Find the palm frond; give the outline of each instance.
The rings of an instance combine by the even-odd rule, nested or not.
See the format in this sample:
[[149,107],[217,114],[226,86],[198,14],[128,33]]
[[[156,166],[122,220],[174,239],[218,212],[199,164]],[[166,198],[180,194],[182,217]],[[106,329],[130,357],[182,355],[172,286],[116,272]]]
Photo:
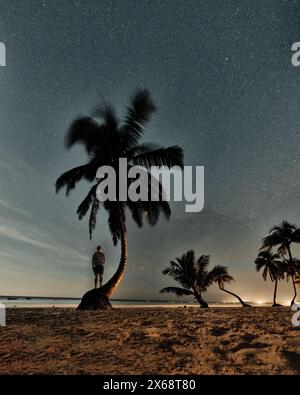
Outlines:
[[163,274],[167,274],[182,285],[185,289],[190,289],[195,281],[194,260],[194,251],[190,250],[180,258],[176,258],[177,262],[173,261],[170,262],[170,266],[166,268],[163,272]]
[[129,106],[127,109],[127,113],[126,118],[124,124],[121,129],[122,139],[121,138],[122,144],[122,152],[126,152],[135,147],[141,138],[143,131],[143,127],[147,121],[149,121],[151,116],[156,109],[154,104],[151,98],[150,92],[145,89],[143,90],[138,90],[132,98]]
[[96,183],[90,190],[86,197],[85,198],[78,207],[77,209],[77,213],[80,220],[85,216],[91,205],[96,195],[96,191],[97,185]]
[[173,268],[172,267],[168,267],[162,270],[162,274],[166,275],[173,271]]
[[261,250],[268,248],[269,249],[278,245],[282,244],[282,237],[280,234],[276,233],[273,233],[263,238]]
[[300,229],[296,229],[296,231],[295,229],[292,235],[292,242],[299,243],[300,243]]
[[103,119],[105,128],[110,132],[116,132],[118,125],[119,122],[112,106],[108,103],[103,103],[103,104],[97,107],[96,108],[93,113],[93,116]]
[[92,234],[96,227],[97,214],[100,206],[100,204],[97,198],[95,197],[94,196],[93,201],[90,215],[89,224],[89,229],[90,241],[92,238]]
[[207,271],[208,266],[210,262],[210,256],[208,255],[203,255],[199,257],[200,258],[196,261],[196,265],[197,276],[200,277]]
[[178,269],[169,267],[170,268],[166,268],[163,272],[163,274],[168,275],[176,281],[178,282],[186,288],[189,288],[189,284],[185,281],[184,273],[182,269]]
[[269,272],[271,281],[273,281],[273,276],[271,270],[269,271],[269,270],[268,266],[265,266],[262,273],[262,276],[265,282],[267,280],[267,276],[268,272]]
[[[131,212],[133,219],[137,224],[140,228],[143,224],[143,220],[147,220],[150,225],[153,226],[156,224],[161,214],[163,214],[168,221],[171,214],[171,210],[168,202],[163,200],[163,188],[161,183],[157,179],[153,183],[154,178],[149,172],[141,168],[140,171],[146,176],[147,180],[147,185],[140,185],[141,190],[140,192],[145,194],[148,200],[144,200],[132,201],[128,198],[127,205]],[[128,182],[129,187],[136,180],[131,178]]]
[[62,174],[57,180],[55,185],[56,187],[56,193],[62,188],[66,186],[66,195],[68,195],[70,191],[70,190],[74,189],[76,185],[80,180],[85,179],[89,181],[91,181],[95,178],[96,172],[94,168],[91,164],[87,164],[85,165],[79,166],[72,169]]
[[280,225],[275,226],[270,229],[269,233],[276,232],[286,233],[290,233],[297,229],[296,225],[292,224],[285,220],[283,220]]
[[273,247],[278,246],[278,252],[282,254],[286,254],[289,248],[289,245],[293,242],[300,243],[300,229],[297,229],[295,225],[290,223],[286,221],[282,221],[282,223],[270,229],[269,235],[264,238],[261,250],[266,248],[270,249]]
[[182,267],[179,263],[172,260],[171,262],[170,260],[170,266],[172,269],[181,270],[182,270]]
[[132,164],[139,166],[143,166],[149,168],[152,166],[156,166],[161,167],[165,166],[169,168],[176,166],[183,168],[183,151],[180,147],[176,146],[172,146],[165,148],[159,148],[155,150],[151,151],[147,151],[139,154],[131,158]]
[[258,256],[255,260],[256,270],[259,271],[263,268],[262,275],[263,278],[266,282],[268,273],[271,280],[272,281],[276,280],[275,279],[279,280],[283,278],[284,277],[283,266],[283,262],[279,260],[280,255],[275,253],[272,253],[270,249],[266,249],[259,252]]
[[127,202],[127,206],[129,209],[131,213],[133,221],[141,228],[143,226],[144,216],[145,218],[145,213],[141,207],[135,202],[132,202],[128,200]]
[[97,140],[99,131],[99,126],[96,121],[89,117],[84,116],[76,119],[77,120],[73,121],[67,133],[65,143],[68,149],[76,143],[80,143],[84,145],[88,153],[90,153],[93,147],[97,144]]
[[221,281],[222,282],[229,282],[233,281],[233,277],[229,275],[228,271],[228,267],[219,265],[215,265],[212,270],[207,273],[206,280],[206,284],[209,285],[215,282]]

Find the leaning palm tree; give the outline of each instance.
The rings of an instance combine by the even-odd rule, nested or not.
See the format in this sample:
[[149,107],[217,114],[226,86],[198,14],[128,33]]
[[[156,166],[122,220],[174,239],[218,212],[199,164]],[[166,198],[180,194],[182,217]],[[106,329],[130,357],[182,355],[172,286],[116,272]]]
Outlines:
[[[282,269],[286,278],[287,283],[291,278],[293,284],[294,292],[297,296],[297,286],[299,286],[299,282],[300,268],[300,261],[299,259],[294,257],[292,262],[289,261],[285,259],[282,263]],[[291,302],[291,306],[294,303],[295,299]]]
[[[117,288],[123,277],[127,264],[127,237],[125,220],[127,208],[131,213],[133,219],[140,228],[145,218],[153,226],[157,221],[161,213],[169,218],[171,211],[168,203],[162,199],[162,185],[158,182],[156,189],[157,201],[144,201],[140,198],[136,201],[120,199],[100,201],[97,197],[107,190],[98,190],[102,178],[96,178],[97,169],[102,166],[110,166],[115,169],[118,187],[118,181],[121,176],[118,167],[120,158],[127,158],[127,172],[134,165],[145,167],[150,185],[152,177],[148,171],[151,166],[168,167],[176,166],[183,167],[183,150],[177,146],[165,148],[150,144],[140,144],[145,125],[150,119],[155,107],[148,90],[138,90],[130,101],[124,121],[120,123],[112,107],[108,105],[103,105],[96,109],[93,118],[85,116],[76,119],[71,125],[66,137],[66,146],[69,148],[80,142],[85,148],[88,155],[87,163],[74,168],[61,175],[56,182],[56,192],[66,186],[66,195],[72,190],[80,180],[86,180],[94,183],[87,195],[76,211],[81,220],[90,210],[89,227],[90,239],[96,226],[96,219],[99,209],[103,208],[108,214],[108,224],[115,246],[120,240],[121,252],[120,260],[117,270],[107,283],[97,289],[90,290],[83,297],[78,309],[94,309],[110,307],[109,299]],[[129,187],[133,181],[128,180]]]
[[[269,235],[264,238],[262,245],[261,250],[266,249],[271,250],[273,247],[278,246],[278,253],[280,253],[289,265],[291,269],[289,272],[293,283],[294,295],[292,300],[291,305],[293,304],[297,296],[297,291],[295,281],[295,274],[292,269],[294,264],[294,260],[291,251],[291,243],[300,243],[300,229],[286,221],[283,221],[279,226],[275,226],[269,231]],[[284,257],[287,256],[287,258]]]
[[275,282],[273,298],[273,307],[280,306],[276,301],[278,281],[284,279],[285,266],[281,260],[280,262],[280,255],[277,253],[273,253],[269,250],[260,251],[255,261],[256,269],[258,272],[263,268],[262,275],[265,282],[268,276],[272,282]]
[[207,302],[203,299],[202,294],[207,291],[208,287],[216,281],[218,275],[220,274],[221,266],[215,267],[210,271],[208,271],[208,267],[210,260],[210,255],[202,255],[196,262],[194,251],[190,249],[188,252],[182,255],[182,257],[170,262],[170,266],[163,270],[163,275],[168,275],[181,285],[183,288],[175,287],[167,287],[162,289],[159,293],[173,293],[179,296],[193,296],[195,298],[202,308],[209,308]]
[[238,299],[239,302],[241,303],[242,307],[251,307],[251,306],[243,301],[241,297],[234,293],[225,289],[225,283],[229,284],[234,281],[234,278],[229,274],[228,267],[224,266],[217,265],[214,269],[215,281],[218,285],[219,289],[233,296]]

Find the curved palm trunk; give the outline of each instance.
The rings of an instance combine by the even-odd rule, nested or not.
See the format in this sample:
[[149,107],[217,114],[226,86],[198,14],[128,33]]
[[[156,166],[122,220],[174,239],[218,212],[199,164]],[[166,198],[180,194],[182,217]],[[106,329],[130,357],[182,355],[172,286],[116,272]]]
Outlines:
[[120,219],[120,239],[121,253],[119,265],[115,273],[108,282],[101,287],[96,289],[92,289],[84,294],[80,303],[77,309],[80,310],[92,310],[107,309],[112,308],[109,299],[117,288],[121,281],[124,275],[127,264],[127,255],[128,250],[127,245],[127,236],[123,222]]
[[200,293],[195,293],[195,297],[198,302],[199,303],[201,308],[209,308],[208,304],[207,303],[202,297],[201,293],[199,294]]
[[127,265],[128,250],[127,241],[127,236],[125,231],[123,222],[121,220],[120,223],[120,237],[121,253],[119,265],[117,270],[113,276],[106,284],[101,287],[101,291],[106,294],[107,297],[110,298],[120,283],[124,275]]
[[250,305],[246,303],[236,294],[227,290],[223,287],[219,285],[220,290],[221,290],[237,298],[241,304],[243,308],[244,307],[251,307]]
[[[294,275],[292,273],[292,280],[294,292],[294,296],[291,302],[291,305],[293,305],[296,299],[297,295],[297,291],[295,281]],[[293,262],[293,258],[291,252],[290,247],[288,244],[287,248],[289,256],[290,261],[291,263]]]

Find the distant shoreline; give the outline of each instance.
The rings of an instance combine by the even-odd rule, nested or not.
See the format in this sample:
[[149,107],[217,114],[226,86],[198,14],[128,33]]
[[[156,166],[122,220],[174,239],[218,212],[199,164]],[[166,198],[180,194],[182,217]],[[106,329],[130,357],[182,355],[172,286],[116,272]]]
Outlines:
[[[71,297],[61,297],[39,296],[8,295],[0,295],[0,303],[2,303],[8,308],[18,308],[22,307],[27,308],[38,308],[42,307],[45,308],[50,307],[75,308],[80,302],[81,298]],[[172,307],[170,308],[179,307],[199,307],[198,303],[192,300],[172,299],[174,300],[151,299],[127,299],[118,298],[110,300],[115,308],[124,307],[165,307],[163,308]],[[241,307],[240,302],[230,301],[208,301],[209,307]],[[272,306],[272,302],[270,301],[257,302],[247,301],[247,303],[254,307],[268,307]],[[286,301],[278,302],[284,307],[289,306]]]
[[[75,301],[80,301],[82,297],[72,297],[40,296],[36,296],[6,295],[0,295],[0,300],[11,300],[9,301],[18,300],[54,300],[58,301],[62,300]],[[132,302],[155,303],[164,303],[187,304],[197,304],[196,302],[192,302],[187,300],[179,300],[149,299],[130,299],[114,298],[110,300],[113,302]],[[214,304],[215,303],[220,304],[224,303],[225,304],[239,304],[239,302],[208,301],[208,303]],[[271,301],[265,303],[271,303]],[[256,303],[254,302],[248,302],[251,303]]]
[[[0,295],[0,300],[73,300],[80,301],[81,299],[80,297],[56,296],[33,296],[27,295],[29,296],[17,295]],[[187,304],[185,303],[192,304],[197,304],[196,302],[192,302],[188,300],[181,300],[175,301],[177,300],[153,299],[127,299],[118,298],[110,300],[113,302],[132,302],[155,303],[166,303]],[[239,304],[239,302],[232,302],[212,301],[207,302],[210,303],[214,303]],[[265,303],[271,303],[270,301]]]

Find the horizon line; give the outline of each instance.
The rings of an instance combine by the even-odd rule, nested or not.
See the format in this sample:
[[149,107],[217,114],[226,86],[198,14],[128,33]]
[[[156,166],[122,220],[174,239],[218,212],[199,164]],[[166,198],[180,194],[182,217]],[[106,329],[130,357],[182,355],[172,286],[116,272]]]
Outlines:
[[[74,297],[52,296],[43,296],[21,295],[0,295],[0,299],[14,300],[23,299],[31,299],[54,300],[81,300],[81,297]],[[165,300],[167,299],[140,299],[114,298],[110,300],[117,302],[119,301],[130,302],[145,302],[174,303],[179,303],[177,304],[185,303],[198,303],[187,300],[182,300],[178,299],[178,301],[171,299]],[[215,301],[208,301],[208,303],[233,304],[239,304],[239,302],[223,301],[219,301],[213,300]],[[272,303],[272,301],[264,301],[263,304],[267,304]],[[248,303],[257,303],[257,302],[249,300]]]

